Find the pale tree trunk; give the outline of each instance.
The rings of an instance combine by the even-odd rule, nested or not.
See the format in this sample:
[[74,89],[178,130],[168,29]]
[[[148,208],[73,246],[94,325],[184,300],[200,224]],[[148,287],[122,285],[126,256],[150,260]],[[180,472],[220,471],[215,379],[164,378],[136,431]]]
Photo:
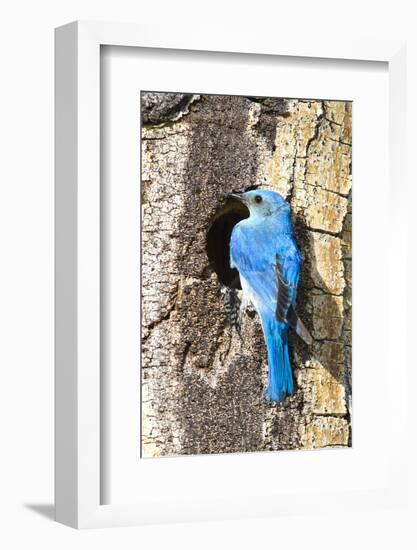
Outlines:
[[[239,97],[142,93],[142,130],[142,447],[144,456],[296,449],[349,446],[351,440],[351,102],[292,100]],[[293,334],[290,339],[291,360],[297,387],[296,393],[277,405],[271,405],[262,397],[267,375],[266,351],[258,316],[248,309],[240,313],[240,333],[231,321],[230,296],[239,295],[241,291],[227,291],[237,283],[225,262],[229,229],[243,214],[229,198],[232,191],[242,191],[256,184],[278,191],[290,202],[297,241],[304,257],[297,310],[314,338],[310,347]]]

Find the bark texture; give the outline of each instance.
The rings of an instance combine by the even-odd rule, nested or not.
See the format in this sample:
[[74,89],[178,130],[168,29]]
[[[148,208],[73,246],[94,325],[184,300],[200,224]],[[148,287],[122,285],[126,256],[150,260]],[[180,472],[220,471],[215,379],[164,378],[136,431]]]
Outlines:
[[[142,442],[143,456],[154,456],[350,446],[351,439],[351,102],[292,100],[266,98],[143,93],[141,98],[142,126]],[[259,319],[250,308],[240,314],[241,336],[231,322],[229,294],[230,273],[221,273],[221,254],[214,263],[210,248],[225,236],[242,213],[228,200],[232,191],[243,191],[256,184],[280,192],[291,203],[296,238],[304,257],[297,309],[315,340],[309,348],[294,334],[290,340],[291,357],[297,388],[296,393],[278,405],[271,405],[262,397],[267,375],[266,351]],[[210,245],[207,234],[221,218],[221,231]]]

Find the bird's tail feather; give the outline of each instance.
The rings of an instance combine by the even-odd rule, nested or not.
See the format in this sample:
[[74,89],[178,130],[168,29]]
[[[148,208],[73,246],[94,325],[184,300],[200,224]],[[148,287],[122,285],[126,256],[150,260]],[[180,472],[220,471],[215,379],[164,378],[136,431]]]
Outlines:
[[274,319],[263,322],[268,354],[268,386],[266,392],[266,396],[270,401],[279,402],[283,400],[287,395],[291,395],[294,391],[294,384],[288,349],[288,328]]

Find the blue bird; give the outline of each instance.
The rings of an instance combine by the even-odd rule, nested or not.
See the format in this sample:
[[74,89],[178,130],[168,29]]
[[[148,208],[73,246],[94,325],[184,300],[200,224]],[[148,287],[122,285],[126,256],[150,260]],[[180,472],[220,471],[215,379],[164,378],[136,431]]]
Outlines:
[[302,258],[294,238],[289,205],[278,192],[258,189],[231,195],[240,200],[249,210],[250,216],[236,224],[232,231],[230,245],[230,266],[238,270],[244,297],[251,302],[259,314],[266,344],[268,360],[268,384],[265,395],[267,399],[273,402],[279,402],[294,392],[294,384],[288,349],[288,328],[291,327],[306,343],[311,344],[312,338],[295,311],[297,290]]

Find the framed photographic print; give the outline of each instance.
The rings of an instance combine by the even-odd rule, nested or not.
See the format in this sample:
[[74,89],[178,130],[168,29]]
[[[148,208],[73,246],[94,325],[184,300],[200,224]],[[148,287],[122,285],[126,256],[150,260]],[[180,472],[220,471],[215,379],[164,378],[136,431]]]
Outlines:
[[[182,520],[247,517],[325,509],[336,504],[357,509],[403,502],[406,481],[400,466],[404,462],[402,389],[405,384],[406,362],[400,345],[405,317],[390,315],[404,272],[402,240],[405,230],[398,196],[402,191],[404,45],[385,41],[335,44],[277,42],[266,37],[224,36],[217,39],[203,32],[181,37],[169,32],[161,39],[150,28],[104,23],[71,23],[56,31],[56,519],[75,528]],[[388,254],[397,269],[374,267]],[[387,432],[395,437],[396,445],[386,448]],[[392,387],[392,364],[396,364],[396,392]]]

